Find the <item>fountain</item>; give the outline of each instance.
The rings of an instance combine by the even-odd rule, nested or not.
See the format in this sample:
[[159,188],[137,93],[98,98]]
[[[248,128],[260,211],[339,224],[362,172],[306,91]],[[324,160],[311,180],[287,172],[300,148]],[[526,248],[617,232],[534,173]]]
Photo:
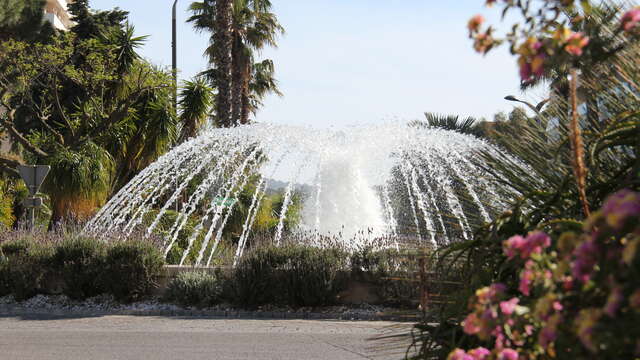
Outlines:
[[410,240],[434,247],[470,237],[474,228],[495,217],[515,195],[475,164],[483,150],[514,162],[487,143],[474,137],[450,131],[406,124],[388,123],[382,125],[335,130],[313,130],[298,127],[258,124],[228,129],[210,129],[163,156],[133,179],[98,212],[84,230],[96,234],[128,234],[141,229],[148,234],[162,234],[165,254],[181,264],[211,265],[224,243],[225,248],[233,247],[234,257],[239,258],[251,243],[252,234],[266,230],[276,244],[281,243],[286,234],[297,233],[315,245],[322,247],[326,238],[338,239],[345,248],[368,246],[398,246],[401,242]]

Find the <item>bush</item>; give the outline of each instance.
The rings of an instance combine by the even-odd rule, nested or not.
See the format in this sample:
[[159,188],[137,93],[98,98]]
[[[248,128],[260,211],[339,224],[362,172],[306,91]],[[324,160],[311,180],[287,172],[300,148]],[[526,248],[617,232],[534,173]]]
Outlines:
[[64,293],[74,299],[82,299],[98,295],[104,291],[104,287],[101,280],[103,279],[102,273],[105,260],[106,247],[104,242],[94,238],[80,237],[75,237],[66,240],[56,247],[54,253],[52,260],[53,269],[64,279]]
[[165,300],[171,302],[179,304],[183,306],[192,306],[205,307],[214,305],[220,301],[222,293],[222,283],[218,275],[209,273],[204,271],[192,271],[181,273],[169,283],[165,295]]
[[358,278],[376,285],[378,296],[386,303],[390,305],[409,305],[414,301],[419,298],[419,288],[416,284],[418,269],[418,264],[416,256],[413,252],[404,252],[394,249],[388,249],[378,250],[368,247],[353,252],[350,257],[351,271],[352,278]]
[[[609,197],[601,211],[591,216],[580,229],[571,224],[557,223],[564,232],[555,241],[543,231],[530,232],[526,237],[517,235],[503,242],[503,249],[509,263],[517,268],[519,281],[515,289],[500,282],[477,290],[469,306],[471,311],[462,323],[465,336],[453,346],[477,349],[470,351],[492,354],[497,358],[620,359],[630,359],[640,357],[640,329],[637,325],[640,320],[640,284],[637,280],[640,269],[640,193],[624,190]],[[464,358],[466,351],[458,348],[452,351],[448,358]]]
[[105,259],[104,274],[103,282],[106,290],[113,295],[118,300],[127,302],[141,299],[150,295],[157,287],[156,278],[162,274],[164,262],[163,256],[159,249],[151,243],[143,241],[127,241],[116,243],[108,248]]
[[51,246],[33,243],[26,243],[22,241],[11,241],[13,242],[3,243],[1,249],[3,254],[0,258],[0,294],[7,294],[12,293],[17,300],[25,300],[37,294],[41,291],[50,272],[51,259],[53,252]]
[[343,251],[335,249],[322,249],[308,246],[294,245],[288,245],[281,247],[264,247],[258,248],[244,256],[235,269],[234,278],[235,301],[241,305],[250,307],[270,303],[277,303],[295,306],[314,306],[331,304],[335,303],[337,294],[343,289],[344,283],[341,273],[346,268],[347,256]]

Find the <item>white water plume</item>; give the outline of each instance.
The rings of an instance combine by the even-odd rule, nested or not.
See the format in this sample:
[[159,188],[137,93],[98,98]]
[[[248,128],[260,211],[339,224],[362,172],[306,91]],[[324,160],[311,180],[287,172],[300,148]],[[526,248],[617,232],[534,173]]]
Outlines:
[[[310,233],[310,242],[322,247],[323,238],[338,239],[347,249],[368,246],[397,246],[403,239],[422,242],[426,246],[438,246],[470,237],[474,228],[489,220],[505,207],[508,198],[516,196],[476,165],[482,150],[498,155],[499,150],[474,137],[450,131],[412,126],[402,123],[389,123],[383,125],[353,128],[339,131],[259,124],[228,129],[211,129],[167,153],[133,179],[100,210],[84,230],[95,234],[128,233],[140,228],[164,237],[165,255],[175,252],[181,263],[212,264],[220,246],[233,247],[236,260],[252,242],[252,237],[258,230],[270,232],[277,243],[288,234]],[[270,213],[273,220],[264,220]],[[393,239],[381,243],[380,239]]]

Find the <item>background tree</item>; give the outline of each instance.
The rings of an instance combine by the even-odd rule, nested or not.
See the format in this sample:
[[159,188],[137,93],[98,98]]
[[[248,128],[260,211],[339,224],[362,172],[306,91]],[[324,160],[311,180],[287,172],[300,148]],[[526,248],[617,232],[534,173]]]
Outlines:
[[209,116],[213,103],[213,90],[208,85],[206,81],[203,77],[198,77],[192,81],[185,82],[180,94],[179,106],[181,111],[179,117],[181,125],[180,137],[178,142],[181,143],[197,135],[200,129],[204,127]]
[[53,28],[50,23],[43,21],[43,9],[47,0],[3,0],[0,9],[0,40],[5,40],[11,38],[25,40],[34,40],[36,39],[43,40],[51,36],[54,32]]
[[[262,98],[271,92],[281,95],[277,87],[277,83],[274,78],[274,66],[272,60],[255,61],[255,53],[267,46],[276,46],[277,36],[284,33],[284,29],[278,22],[276,16],[270,12],[271,4],[269,0],[235,0],[232,5],[230,16],[231,57],[230,82],[230,126],[249,123],[249,114],[256,111],[260,105]],[[214,1],[193,2],[190,7],[192,14],[188,21],[193,23],[197,30],[211,32],[211,43],[205,52],[214,68],[205,73],[218,90],[218,98],[220,94],[218,75],[220,71],[217,67],[216,57],[222,49],[216,41],[220,36],[218,32],[218,24],[211,19],[218,19],[217,10],[219,4]],[[221,105],[216,104],[217,110]],[[225,126],[218,121],[218,125]]]
[[[3,115],[0,119],[0,125],[21,148],[26,162],[52,165],[52,170],[43,188],[49,194],[53,213],[51,224],[70,218],[85,218],[139,171],[169,149],[177,139],[177,122],[170,98],[172,83],[170,74],[147,63],[137,55],[136,50],[145,38],[134,36],[134,30],[116,13],[107,17],[108,12],[87,12],[83,22],[97,26],[91,30],[60,34],[53,38],[51,44],[27,43],[11,40],[0,43],[0,97]],[[3,157],[0,162],[5,173],[16,174],[13,170],[20,160]],[[84,2],[78,2],[74,11],[81,11]]]

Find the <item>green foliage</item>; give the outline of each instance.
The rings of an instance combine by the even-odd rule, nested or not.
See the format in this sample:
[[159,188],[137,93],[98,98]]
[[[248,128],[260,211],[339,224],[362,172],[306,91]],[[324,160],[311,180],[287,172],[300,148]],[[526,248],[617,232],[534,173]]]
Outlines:
[[389,249],[377,250],[370,248],[364,248],[355,251],[350,254],[351,274],[351,279],[361,279],[373,284],[375,284],[378,296],[387,304],[407,306],[419,298],[419,288],[416,284],[415,277],[419,270],[418,261],[418,257],[415,252],[401,251],[394,249]]
[[[472,240],[439,251],[440,258],[454,257],[460,260],[463,285],[450,303],[434,308],[429,318],[415,327],[416,343],[420,350],[419,358],[445,358],[454,347],[471,348],[479,344],[477,340],[464,334],[459,325],[468,312],[469,301],[475,290],[496,282],[503,283],[509,291],[516,292],[520,283],[520,266],[504,257],[502,242],[513,236],[537,230],[545,230],[555,239],[565,231],[580,232],[585,214],[578,194],[575,174],[576,154],[571,152],[568,125],[571,119],[568,93],[562,88],[562,84],[554,84],[546,108],[534,118],[527,118],[523,112],[515,113],[503,124],[497,123],[491,141],[501,144],[506,151],[502,154],[486,152],[478,164],[517,192],[524,195],[513,201],[511,208],[492,223],[479,229]],[[640,162],[637,157],[640,150],[640,118],[638,112],[638,88],[640,69],[637,60],[640,49],[637,39],[630,38],[606,58],[594,58],[597,49],[585,50],[585,54],[577,65],[588,64],[583,70],[578,91],[581,103],[578,120],[583,133],[587,202],[593,208],[599,208],[609,195],[623,188],[640,190]],[[593,13],[587,21],[598,22],[600,15]],[[603,253],[615,247],[608,243],[602,246]],[[594,47],[603,46],[602,42],[594,36]],[[620,37],[609,43],[619,45]],[[563,353],[576,355],[575,351]]]
[[[277,36],[284,33],[284,29],[279,23],[276,16],[271,11],[271,2],[267,0],[243,0],[231,1],[229,17],[231,24],[230,28],[222,31],[215,20],[221,18],[218,13],[221,4],[210,0],[192,2],[189,8],[192,15],[188,20],[196,30],[211,33],[210,46],[204,51],[213,67],[201,74],[209,79],[216,88],[230,88],[230,108],[233,108],[231,123],[222,122],[216,125],[225,126],[247,124],[249,120],[249,113],[255,113],[262,104],[262,99],[269,93],[281,94],[277,86],[277,82],[274,78],[274,65],[272,61],[267,59],[256,63],[254,52],[259,51],[268,46],[276,47],[277,43]],[[219,51],[225,51],[219,41],[227,35],[231,38],[229,51],[231,56],[231,78],[225,80],[225,84],[221,84],[222,78],[216,74],[221,64],[218,64],[220,57]],[[220,106],[219,101],[215,106]]]
[[55,248],[52,260],[52,266],[54,270],[64,281],[64,293],[73,299],[82,299],[98,295],[104,292],[102,284],[104,278],[110,276],[103,271],[106,251],[106,244],[94,238],[82,237],[72,237],[64,241]]
[[198,77],[192,81],[186,81],[180,93],[180,98],[179,105],[181,109],[180,117],[181,129],[179,142],[182,143],[190,138],[195,137],[204,126],[211,112],[213,103],[213,89],[209,87],[203,77]]
[[[591,359],[633,358],[638,355],[637,341],[640,335],[639,328],[635,326],[640,319],[640,287],[635,279],[640,272],[640,194],[624,190],[609,197],[601,211],[589,218],[581,228],[570,222],[554,224],[555,231],[563,234],[554,240],[542,232],[531,232],[527,237],[515,236],[502,243],[509,261],[519,271],[519,284],[516,290],[497,283],[477,290],[470,306],[471,311],[463,322],[465,335],[461,340],[472,346],[483,346],[490,349],[497,356],[509,348],[525,358]],[[495,338],[501,332],[501,340]]]
[[106,31],[114,27],[119,27],[123,26],[128,16],[128,12],[117,8],[107,11],[96,10],[89,7],[89,0],[76,0],[68,4],[69,13],[72,15],[72,19],[76,24],[72,29],[73,33],[77,34],[79,39],[97,38]]
[[0,178],[0,227],[11,228],[15,221],[15,217],[13,213],[13,200],[14,200],[9,188],[9,184],[5,179]]
[[3,243],[0,249],[0,294],[13,294],[17,300],[25,300],[39,293],[47,281],[47,277],[51,274],[50,267],[53,250],[51,246],[44,244],[40,244],[23,241],[12,241],[7,243]]
[[165,300],[171,302],[179,304],[183,306],[194,306],[205,307],[217,304],[221,299],[223,288],[222,282],[219,275],[204,271],[192,271],[188,272],[181,272],[169,283],[165,295]]
[[127,241],[116,243],[107,249],[104,266],[104,273],[106,277],[104,280],[105,289],[116,297],[119,301],[135,301],[149,296],[157,286],[156,279],[162,272],[164,263],[163,257],[159,249],[149,242],[139,241]]
[[461,119],[456,115],[442,115],[428,112],[425,113],[426,121],[415,121],[411,122],[411,125],[417,127],[429,127],[459,132],[464,134],[479,135],[479,129],[477,128],[476,119],[469,117]]
[[[0,120],[0,131],[10,126],[16,130],[10,132],[15,143],[22,145],[24,159],[34,163],[49,164],[53,167],[43,190],[50,193],[53,210],[52,224],[67,218],[86,218],[112,194],[139,172],[171,148],[177,139],[177,120],[171,99],[174,87],[171,74],[142,60],[137,51],[146,38],[134,35],[134,28],[125,22],[127,13],[119,10],[107,11],[90,11],[87,1],[74,1],[69,6],[77,24],[71,33],[59,33],[47,43],[8,40],[0,42],[0,94],[3,100],[0,109],[4,115]],[[0,165],[0,170],[11,173],[9,167]],[[3,164],[12,164],[2,156]]]
[[24,40],[45,39],[53,33],[52,25],[44,22],[42,14],[46,0],[4,0],[0,9],[0,39],[4,39],[11,38]]
[[64,294],[75,299],[82,299],[104,293],[112,294],[121,301],[137,300],[149,295],[155,288],[155,280],[162,272],[164,262],[158,248],[148,242],[134,239],[121,242],[106,243],[99,239],[81,236],[51,233],[33,234],[17,232],[10,232],[1,234],[10,239],[0,243],[0,294],[12,293],[21,301],[39,293],[47,293],[51,288],[51,281],[59,281]]
[[338,292],[342,290],[341,271],[346,268],[347,257],[345,253],[337,249],[322,249],[299,245],[286,245],[281,247],[264,247],[258,248],[245,255],[240,261],[234,272],[234,286],[236,302],[242,305],[251,307],[269,303],[278,303],[296,306],[311,306],[331,304],[335,302]]

